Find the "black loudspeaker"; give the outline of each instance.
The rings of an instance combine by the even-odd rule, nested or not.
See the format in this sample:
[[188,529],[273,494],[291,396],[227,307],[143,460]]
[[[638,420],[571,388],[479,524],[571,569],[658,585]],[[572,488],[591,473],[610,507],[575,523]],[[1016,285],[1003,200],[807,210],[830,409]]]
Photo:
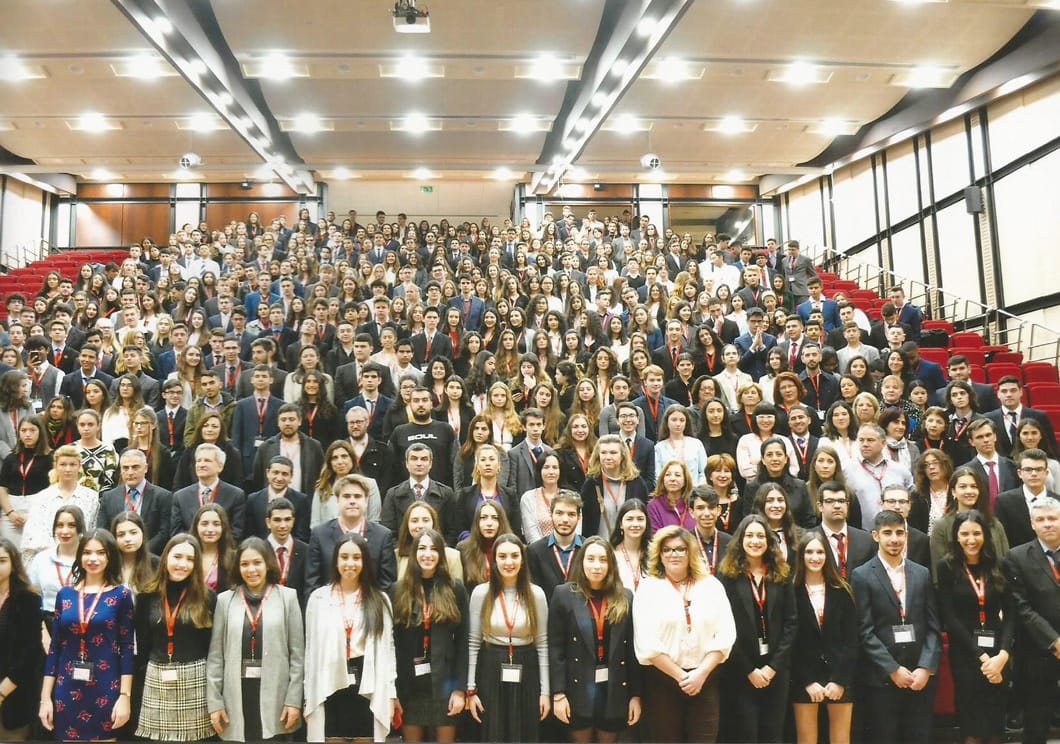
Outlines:
[[979,188],[974,186],[964,187],[963,194],[968,214],[978,214],[983,212],[983,206],[981,192]]

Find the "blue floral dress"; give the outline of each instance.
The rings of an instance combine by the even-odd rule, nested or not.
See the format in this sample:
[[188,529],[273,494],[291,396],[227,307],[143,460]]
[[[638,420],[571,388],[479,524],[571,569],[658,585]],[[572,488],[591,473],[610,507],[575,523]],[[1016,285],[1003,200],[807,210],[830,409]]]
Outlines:
[[[130,590],[123,585],[104,592],[89,618],[96,594],[85,594],[84,609],[87,621],[87,631],[82,635],[80,620],[79,591],[72,587],[61,588],[56,599],[56,611],[45,675],[55,677],[54,700],[54,737],[59,740],[80,741],[113,738],[111,716],[120,692],[120,677],[134,673],[134,602]],[[91,681],[75,680],[75,664],[81,661],[82,639],[85,645],[87,662],[91,664]]]

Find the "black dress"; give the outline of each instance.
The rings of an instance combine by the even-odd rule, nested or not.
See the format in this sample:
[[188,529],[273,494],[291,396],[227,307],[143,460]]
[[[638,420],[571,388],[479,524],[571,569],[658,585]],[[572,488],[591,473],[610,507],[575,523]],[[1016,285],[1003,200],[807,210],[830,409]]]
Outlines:
[[[949,640],[949,655],[954,685],[958,724],[963,737],[987,738],[1002,735],[1010,667],[1006,666],[1002,684],[992,684],[981,674],[979,657],[984,653],[994,657],[1002,648],[1011,654],[1016,624],[1016,610],[1012,595],[1007,585],[1001,592],[987,582],[985,588],[985,630],[994,634],[994,649],[983,648],[978,645],[975,633],[980,630],[978,598],[963,564],[948,558],[938,562],[937,569],[939,611]],[[971,566],[973,579],[979,580],[981,575],[977,566]]]

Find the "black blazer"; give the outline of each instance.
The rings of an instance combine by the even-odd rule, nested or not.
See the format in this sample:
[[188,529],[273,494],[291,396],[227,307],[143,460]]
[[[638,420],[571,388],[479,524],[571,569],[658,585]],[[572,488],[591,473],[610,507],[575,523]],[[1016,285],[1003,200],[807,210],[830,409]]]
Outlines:
[[[999,456],[998,460],[997,475],[999,488],[998,493],[1020,488],[1022,484],[1017,474],[1017,465],[1007,457]],[[988,484],[987,470],[977,457],[973,456],[965,465],[975,469],[984,484]]]
[[39,691],[44,668],[45,655],[41,642],[41,622],[40,595],[28,589],[14,592],[7,601],[8,622],[5,641],[0,648],[0,679],[8,676],[17,686],[0,705],[0,721],[6,729],[15,729],[26,725],[35,720],[33,703],[39,698]]
[[390,448],[368,438],[368,443],[359,460],[354,462],[354,472],[362,474],[375,480],[380,493],[385,495],[396,481],[397,475],[394,463],[394,455]]
[[[182,532],[193,533],[193,518],[200,506],[200,488],[197,481],[190,485],[173,493],[171,513],[171,534]],[[233,539],[238,543],[245,534],[245,518],[246,498],[244,490],[220,480],[214,502],[225,509],[230,523]]]
[[[447,545],[453,547],[458,541],[461,528],[455,493],[449,486],[430,479],[428,488],[423,496],[423,500],[435,509],[440,521],[440,525],[435,525],[435,529],[442,533]],[[390,488],[383,497],[380,517],[379,521],[396,535],[407,509],[416,501],[410,481],[405,480]]]
[[955,653],[976,660],[984,651],[992,656],[1002,649],[1012,654],[1017,621],[1011,589],[1007,584],[1000,593],[991,585],[986,586],[985,601],[986,629],[995,632],[995,649],[982,649],[977,646],[974,636],[975,631],[980,629],[978,600],[967,577],[963,563],[956,565],[952,558],[941,560],[936,567],[939,608],[944,627],[947,631],[951,657]]
[[[462,582],[453,580],[452,584],[461,618],[459,623],[444,623],[432,622],[430,632],[430,653],[432,697],[436,703],[447,702],[453,691],[465,689],[469,650],[468,637],[469,620],[467,592]],[[423,656],[423,627],[420,621],[412,627],[406,627],[395,622],[393,627],[397,669],[397,696],[407,705],[414,691],[415,684],[414,659]],[[418,600],[413,607],[414,613],[423,613]],[[392,605],[396,598],[396,585],[390,591]]]
[[[308,556],[308,546],[306,542],[294,538],[294,545],[293,552],[287,557],[288,563],[288,573],[283,585],[295,590],[298,595],[299,602],[304,612],[305,604],[308,599],[308,595],[305,584],[306,564]],[[296,519],[296,528],[298,523]]]
[[[300,452],[301,483],[291,483],[299,492],[312,494],[317,480],[324,466],[324,452],[319,442],[311,437],[299,432]],[[266,484],[265,472],[271,459],[280,454],[280,434],[267,439],[258,449],[254,461],[254,471],[253,483],[256,488],[264,488]]]
[[1060,583],[1056,580],[1048,559],[1039,542],[1035,541],[1013,548],[1002,562],[1003,572],[1011,588],[1019,621],[1018,636],[1022,653],[1019,657],[1026,673],[1033,677],[1054,667],[1057,662],[1051,650],[1052,645],[1060,635]]
[[820,625],[804,584],[794,587],[798,628],[792,656],[791,688],[801,690],[813,682],[824,685],[832,681],[848,689],[852,683],[860,645],[857,613],[853,597],[846,589],[827,585],[825,592],[824,623]]
[[[1031,525],[1029,508],[1024,495],[1023,486],[999,493],[994,506],[995,517],[1003,525],[1010,547],[1014,547],[1030,542],[1036,541],[1037,537]],[[1056,499],[1060,499],[1058,495],[1046,490],[1042,495]]]
[[[1002,410],[998,408],[987,412],[983,415],[994,424],[997,435],[997,450],[1003,457],[1011,457],[1012,443],[1008,433],[1011,420],[1007,418]],[[1050,442],[1055,442],[1054,428],[1047,415],[1041,411],[1023,406],[1019,413],[1019,420],[1030,419],[1038,423],[1042,430],[1043,440]]]
[[[245,517],[246,531],[245,535],[267,539],[269,531],[265,523],[268,501],[268,487],[247,495]],[[310,534],[310,524],[311,503],[310,498],[298,490],[289,487],[284,497],[294,505],[295,524],[292,533],[295,539],[307,544]]]
[[[84,385],[79,365],[74,371],[67,372],[59,388],[59,393],[69,397],[74,405],[75,410],[79,410],[84,407]],[[90,379],[96,379],[103,383],[109,391],[114,378],[102,371],[96,370]]]
[[888,675],[899,665],[909,669],[924,668],[935,674],[942,652],[941,628],[930,572],[925,567],[907,560],[905,564],[905,592],[904,596],[905,622],[914,626],[915,638],[914,643],[895,645],[893,627],[902,623],[898,599],[881,560],[877,556],[851,574],[858,609],[862,655],[859,678],[875,688],[892,684]]
[[454,351],[450,337],[437,329],[432,340],[430,354],[427,354],[426,334],[422,332],[412,335],[411,340],[413,348],[413,365],[425,370],[428,363],[438,357],[453,359]]
[[[549,607],[548,620],[550,685],[553,693],[565,693],[572,711],[582,715],[594,709],[595,671],[597,664],[597,645],[596,626],[585,596],[570,583],[556,587]],[[632,593],[625,589],[629,609],[619,623],[610,625],[605,635],[608,641],[606,651],[608,674],[607,695],[602,715],[609,720],[627,720],[629,699],[642,695],[642,668],[634,652],[632,612]]]
[[184,449],[184,436],[188,410],[181,406],[176,410],[174,417],[173,438],[169,436],[168,415],[164,407],[156,410],[159,432],[162,444],[168,448],[175,463],[177,459]]
[[792,650],[797,630],[797,619],[794,586],[789,582],[778,584],[766,581],[766,628],[769,653],[764,657],[759,657],[758,648],[761,625],[757,615],[758,610],[748,577],[742,573],[738,577],[718,576],[726,591],[732,609],[736,630],[736,642],[724,667],[732,680],[746,683],[747,676],[753,670],[769,664],[780,676],[790,672]]
[[[311,533],[305,576],[306,596],[310,595],[316,589],[331,583],[334,569],[332,558],[335,546],[344,535],[336,518],[315,527]],[[393,534],[383,525],[373,522],[366,522],[365,537],[367,541],[375,575],[380,588],[385,591],[397,581],[396,558]]]
[[[460,489],[456,496],[456,505],[455,512],[458,518],[457,526],[460,532],[470,530],[474,517],[474,513],[480,499],[481,493],[479,484],[473,484]],[[520,498],[514,495],[506,486],[498,484],[498,497],[501,502],[507,516],[511,530],[514,534],[521,537],[522,535]],[[450,526],[444,525],[447,530]]]
[[908,531],[907,558],[915,563],[929,569],[931,568],[930,544],[930,538],[926,533],[914,527],[910,527]]
[[549,543],[551,536],[545,536],[533,542],[527,546],[527,559],[530,571],[531,581],[544,591],[547,601],[551,604],[553,594],[557,588],[567,582],[569,574],[580,548],[574,548],[569,559],[567,577],[563,572]]
[[[855,527],[848,522],[846,536],[846,574],[842,577],[848,581],[853,570],[871,560],[878,552],[877,544],[869,532]],[[829,557],[834,561],[837,541],[828,536],[832,533],[822,524],[815,529],[822,537],[828,548]],[[839,571],[839,567],[833,563]]]
[[[148,482],[141,499],[139,514],[144,521],[149,552],[155,555],[161,555],[167,541],[175,531],[171,530],[172,502],[173,495],[170,491]],[[101,494],[100,512],[96,522],[102,527],[109,530],[114,517],[127,510],[125,496],[127,487],[122,484]]]
[[[580,493],[583,502],[582,515],[582,535],[589,536],[599,534],[600,522],[602,518],[601,500],[607,497],[603,490],[601,478],[595,478],[586,478]],[[647,504],[651,498],[650,493],[642,477],[638,477],[625,483],[625,501],[636,498]]]
[[[637,468],[643,481],[649,492],[654,491],[656,482],[654,444],[644,436],[636,435],[633,442],[632,453],[633,463]],[[618,436],[622,436],[620,432]]]

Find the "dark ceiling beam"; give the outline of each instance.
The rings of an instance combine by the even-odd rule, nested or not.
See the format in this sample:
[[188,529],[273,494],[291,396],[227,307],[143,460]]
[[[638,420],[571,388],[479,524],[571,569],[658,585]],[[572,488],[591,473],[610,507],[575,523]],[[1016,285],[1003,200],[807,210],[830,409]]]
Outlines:
[[[581,80],[570,82],[562,106],[555,116],[553,126],[545,141],[538,165],[544,167],[532,174],[530,191],[537,194],[547,194],[558,186],[563,175],[569,169],[659,48],[691,4],[693,0],[647,0],[643,2],[631,2],[627,0],[607,0],[595,40],[583,65]],[[647,34],[641,23],[654,22]]]
[[[225,40],[208,0],[111,0],[114,4],[141,32],[155,48],[253,150],[291,188],[300,194],[314,194],[316,186],[312,173],[298,166],[304,165],[288,136],[282,132],[267,104],[257,82],[244,79],[239,62]],[[160,31],[156,19],[165,18],[173,28],[167,32]]]

